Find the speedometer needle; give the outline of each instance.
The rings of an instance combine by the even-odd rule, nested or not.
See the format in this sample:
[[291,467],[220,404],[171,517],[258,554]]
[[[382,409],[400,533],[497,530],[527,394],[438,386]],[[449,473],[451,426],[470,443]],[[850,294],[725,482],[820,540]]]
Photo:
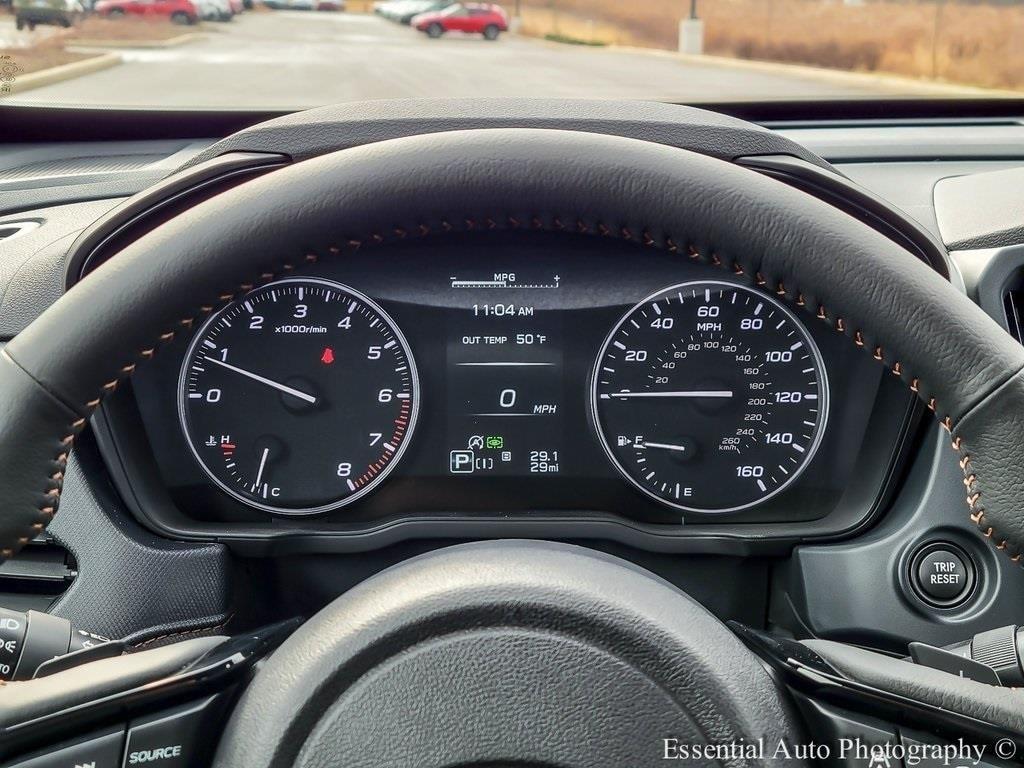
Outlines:
[[686,391],[642,392],[627,392],[611,393],[609,397],[616,398],[731,398],[735,394],[730,390],[688,390]]
[[206,361],[213,363],[263,384],[273,388],[311,404],[316,404],[318,398],[301,391],[246,370],[208,356],[203,356]]

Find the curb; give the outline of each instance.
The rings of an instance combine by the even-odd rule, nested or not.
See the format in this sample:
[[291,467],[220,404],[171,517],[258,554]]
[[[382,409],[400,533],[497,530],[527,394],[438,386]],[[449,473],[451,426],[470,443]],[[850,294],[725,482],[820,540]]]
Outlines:
[[119,65],[122,60],[120,54],[112,53],[106,53],[89,59],[58,66],[20,76],[10,86],[9,94],[17,94],[28,90],[61,82],[110,68]]
[[682,63],[699,66],[722,67],[804,78],[833,84],[889,91],[901,94],[948,96],[1008,97],[1021,98],[1024,92],[955,84],[947,82],[922,80],[894,74],[843,71],[797,64],[757,60],[740,59],[721,56],[685,54],[671,51],[633,46],[622,46],[613,45],[607,48],[623,52],[658,56],[674,59]]
[[206,33],[198,32],[192,32],[161,40],[143,40],[93,39],[71,38],[67,42],[70,47],[86,49],[105,48],[160,49],[180,46],[206,39]]

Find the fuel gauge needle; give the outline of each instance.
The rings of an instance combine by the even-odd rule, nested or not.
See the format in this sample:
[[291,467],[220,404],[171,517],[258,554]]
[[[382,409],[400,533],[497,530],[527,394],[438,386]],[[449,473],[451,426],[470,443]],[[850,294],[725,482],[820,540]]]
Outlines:
[[654,442],[645,442],[643,445],[644,448],[650,448],[681,452],[685,452],[687,450],[684,445],[670,444]]
[[253,380],[292,396],[311,404],[316,404],[318,398],[301,391],[246,370],[208,356],[204,356],[205,360],[249,378]]

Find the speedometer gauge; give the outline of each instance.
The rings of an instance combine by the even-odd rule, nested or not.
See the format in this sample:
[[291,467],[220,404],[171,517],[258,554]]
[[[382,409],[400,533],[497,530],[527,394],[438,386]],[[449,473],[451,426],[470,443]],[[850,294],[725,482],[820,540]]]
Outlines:
[[369,298],[343,285],[317,279],[289,279],[261,286],[211,317],[196,335],[186,355],[179,381],[179,414],[187,442],[204,472],[223,490],[247,504],[273,513],[304,514],[323,512],[354,501],[378,485],[399,461],[415,426],[419,398],[417,372],[405,338],[384,311]]
[[751,507],[775,495],[792,483],[811,462],[826,426],[829,388],[820,353],[803,324],[781,303],[758,291],[724,281],[699,281],[666,288],[632,308],[608,336],[600,352],[593,377],[592,404],[596,425],[608,457],[624,476],[645,493],[670,506],[694,512],[729,512]]

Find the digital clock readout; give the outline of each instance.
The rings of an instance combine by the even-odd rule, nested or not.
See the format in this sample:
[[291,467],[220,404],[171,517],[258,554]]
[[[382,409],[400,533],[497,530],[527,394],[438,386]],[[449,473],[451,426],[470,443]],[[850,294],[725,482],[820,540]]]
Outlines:
[[559,473],[562,449],[563,367],[561,324],[556,313],[541,309],[531,298],[539,291],[560,290],[561,279],[557,277],[539,281],[517,282],[515,274],[495,274],[492,279],[452,279],[452,289],[466,295],[461,309],[450,318],[447,349],[448,435],[447,472],[452,475],[497,476],[550,475]]

